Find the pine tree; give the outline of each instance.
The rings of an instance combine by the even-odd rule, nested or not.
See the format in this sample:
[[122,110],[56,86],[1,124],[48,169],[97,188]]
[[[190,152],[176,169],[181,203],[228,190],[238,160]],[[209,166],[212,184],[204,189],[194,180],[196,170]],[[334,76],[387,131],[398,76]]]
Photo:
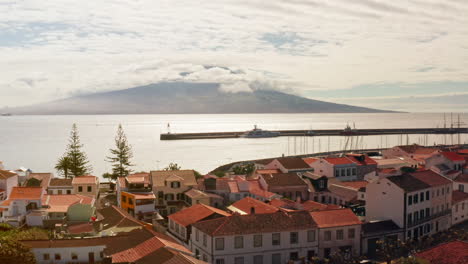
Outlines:
[[130,167],[135,166],[129,161],[133,156],[131,145],[128,142],[126,136],[124,132],[121,124],[120,123],[117,132],[117,136],[115,137],[115,141],[116,149],[110,149],[111,157],[107,157],[107,160],[112,163],[112,173],[107,175],[108,178],[115,180],[119,177],[124,177],[128,175],[131,171]]
[[[87,174],[91,172],[91,167],[88,160],[86,154],[82,150],[83,145],[81,144],[76,124],[73,124],[68,146],[67,147],[67,151],[63,157],[59,159],[58,163],[56,164],[56,168],[65,175],[73,177],[82,176]],[[65,173],[65,168],[68,167],[68,171],[66,175]],[[65,165],[64,162],[64,157],[65,159]]]

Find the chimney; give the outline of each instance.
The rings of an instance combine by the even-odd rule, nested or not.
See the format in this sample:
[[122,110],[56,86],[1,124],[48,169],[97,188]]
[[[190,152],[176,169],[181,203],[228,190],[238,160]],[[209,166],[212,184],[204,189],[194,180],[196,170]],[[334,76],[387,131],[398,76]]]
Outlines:
[[255,207],[251,207],[250,210],[250,214],[255,214]]

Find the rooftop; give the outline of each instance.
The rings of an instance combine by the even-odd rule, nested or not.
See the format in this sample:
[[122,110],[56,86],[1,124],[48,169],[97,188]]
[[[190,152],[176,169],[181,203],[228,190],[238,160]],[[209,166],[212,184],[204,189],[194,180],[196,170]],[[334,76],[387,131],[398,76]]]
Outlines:
[[458,176],[454,179],[454,181],[459,182],[461,182],[468,183],[468,174],[462,174]]
[[70,195],[44,195],[42,198],[42,203],[43,205],[47,205],[48,207],[45,211],[52,212],[67,212],[68,208],[73,205],[76,204],[82,204],[91,205],[94,203],[94,199],[90,197],[76,194],[72,194]]
[[468,242],[458,241],[453,241],[448,243],[442,244],[426,250],[416,253],[416,256],[425,260],[432,264],[464,264],[468,263]]
[[452,181],[442,176],[431,170],[426,170],[422,171],[418,171],[409,174],[413,177],[433,187],[438,186],[450,184],[452,183]]
[[165,186],[165,180],[170,177],[174,177],[179,178],[179,179],[184,181],[184,185],[193,186],[197,185],[195,174],[193,170],[180,170],[176,171],[151,171],[150,174],[151,179],[153,186],[160,187]]
[[280,187],[287,186],[299,186],[303,185],[307,186],[307,185],[301,178],[297,173],[277,173],[273,174],[264,174],[262,175],[267,184],[271,186],[276,186]]
[[362,223],[356,215],[349,209],[335,209],[337,210],[315,211],[310,213],[313,219],[317,223],[317,227],[322,228],[337,227],[342,226],[359,225]]
[[452,192],[452,204],[460,202],[466,200],[468,200],[468,193],[463,192],[458,190],[456,190]]
[[400,230],[400,228],[391,220],[385,220],[383,221],[379,221],[364,223],[362,226],[362,231],[365,233],[379,233],[390,232]]
[[169,219],[171,219],[181,225],[186,227],[202,220],[214,214],[221,216],[230,216],[231,214],[219,209],[209,206],[202,204],[197,204],[195,205],[184,209],[168,216]]
[[280,211],[275,213],[265,214],[234,215],[210,220],[202,221],[195,224],[193,226],[203,232],[211,236],[247,235],[246,234],[262,233],[279,232],[284,231],[303,230],[317,227],[315,223],[308,211],[284,212]]
[[72,179],[56,178],[52,178],[50,181],[49,187],[50,186],[54,187],[58,186],[63,187],[63,186],[67,186],[71,187],[72,185]]
[[347,157],[327,157],[323,159],[331,164],[336,165],[342,165],[351,164],[355,164],[355,162],[354,161]]
[[430,185],[410,175],[400,175],[396,176],[391,176],[386,178],[402,189],[406,192],[411,192],[429,188],[431,187]]
[[87,175],[85,176],[74,177],[72,181],[72,184],[96,184],[97,182],[97,176]]
[[16,173],[5,170],[0,170],[0,179],[7,179],[14,176],[18,176],[17,175]]
[[11,192],[10,195],[9,200],[16,200],[14,199],[21,200],[40,200],[42,196],[43,190],[41,187],[13,187]]
[[436,148],[430,148],[422,146],[415,144],[411,145],[408,145],[396,146],[409,154],[431,154],[439,150]]
[[234,203],[230,206],[227,208],[235,212],[237,212],[243,214],[250,214],[253,207],[253,210],[254,208],[256,214],[273,213],[278,211],[279,209],[276,207],[265,203],[256,199],[254,199],[250,197],[246,197]]
[[290,157],[283,157],[285,158],[280,158],[276,159],[283,167],[289,170],[302,169],[310,169],[310,167],[302,158]]
[[452,161],[456,161],[454,162],[461,161],[465,161],[464,157],[460,155],[456,152],[441,152],[442,155],[448,159]]
[[319,158],[316,158],[310,157],[308,158],[303,158],[304,162],[305,162],[310,165],[311,164],[319,160]]

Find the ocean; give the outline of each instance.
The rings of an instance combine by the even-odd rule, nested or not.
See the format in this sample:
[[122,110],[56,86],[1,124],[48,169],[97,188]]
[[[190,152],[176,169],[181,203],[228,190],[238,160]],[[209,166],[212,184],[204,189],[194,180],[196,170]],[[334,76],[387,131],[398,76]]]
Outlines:
[[[183,169],[194,169],[202,173],[206,173],[221,165],[236,161],[274,157],[283,155],[295,155],[341,149],[345,143],[346,137],[286,137],[253,139],[245,138],[159,141],[160,133],[167,133],[169,124],[171,133],[185,132],[244,131],[252,129],[256,125],[260,128],[268,130],[297,129],[342,129],[348,124],[357,128],[423,128],[444,126],[444,114],[413,113],[354,114],[266,114],[154,115],[106,115],[54,116],[0,116],[0,159],[7,169],[29,168],[35,172],[56,172],[54,168],[56,161],[65,151],[72,124],[77,124],[82,144],[93,168],[93,175],[100,176],[112,168],[105,160],[110,148],[114,148],[114,139],[118,124],[121,123],[133,148],[135,171],[145,171],[162,169],[172,162],[178,163]],[[415,143],[432,145],[442,143],[448,144],[460,142],[464,143],[468,142],[468,135],[455,135],[438,135],[380,136],[366,136],[353,140],[359,148],[387,147],[399,144]],[[460,120],[468,124],[468,114],[460,114]],[[450,126],[450,114],[446,114],[446,125]],[[457,115],[453,114],[453,124],[457,122]]]

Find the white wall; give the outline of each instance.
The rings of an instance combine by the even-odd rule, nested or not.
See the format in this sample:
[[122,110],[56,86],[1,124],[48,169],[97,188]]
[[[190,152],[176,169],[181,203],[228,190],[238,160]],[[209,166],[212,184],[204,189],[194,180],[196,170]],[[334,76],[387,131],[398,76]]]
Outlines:
[[404,191],[398,187],[387,179],[383,178],[369,183],[366,187],[366,221],[379,220],[392,220],[400,227],[404,227],[404,218],[403,214],[404,206]]
[[[352,254],[356,255],[360,255],[360,243],[361,225],[353,225],[351,226],[344,226],[329,228],[321,228],[319,234],[319,257],[322,258],[324,257],[324,248],[331,248],[331,254],[338,252],[340,247],[345,246],[352,246]],[[343,230],[343,240],[337,240],[336,230]],[[354,229],[354,238],[348,238],[348,229]],[[325,239],[325,234],[327,231],[331,231],[331,240],[327,241]]]
[[[35,256],[36,260],[38,264],[65,264],[71,262],[75,262],[88,263],[89,258],[88,254],[91,252],[94,252],[94,258],[96,262],[102,260],[100,256],[100,252],[102,252],[105,248],[104,244],[99,246],[79,247],[54,248],[33,248],[32,251]],[[48,253],[50,257],[49,261],[44,260],[43,255]],[[72,260],[71,254],[73,253],[77,254],[78,258],[77,260]],[[55,254],[61,254],[61,260],[55,260]]]
[[452,225],[456,225],[457,224],[465,221],[468,220],[468,200],[464,200],[452,205]]
[[6,184],[7,186],[6,185],[7,189],[6,187],[7,193],[7,197],[9,197],[13,187],[19,186],[18,185],[18,177],[17,175],[12,177],[11,177],[6,180]]

